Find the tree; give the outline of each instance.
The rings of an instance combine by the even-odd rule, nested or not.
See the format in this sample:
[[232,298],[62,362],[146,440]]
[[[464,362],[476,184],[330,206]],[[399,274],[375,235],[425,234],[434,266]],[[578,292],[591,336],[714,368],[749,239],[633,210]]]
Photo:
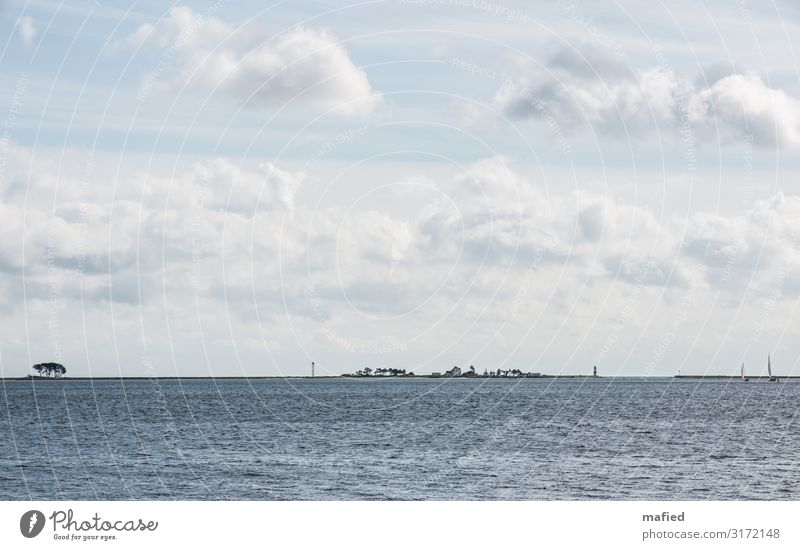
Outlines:
[[57,363],[47,362],[33,365],[33,369],[39,376],[61,378],[68,370],[62,365]]

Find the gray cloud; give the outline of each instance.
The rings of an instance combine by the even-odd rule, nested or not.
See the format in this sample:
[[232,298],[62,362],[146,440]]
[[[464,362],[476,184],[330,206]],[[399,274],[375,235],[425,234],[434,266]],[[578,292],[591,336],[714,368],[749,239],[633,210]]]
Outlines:
[[566,128],[590,127],[601,134],[619,137],[657,131],[664,137],[680,136],[687,126],[697,140],[730,140],[752,135],[755,146],[800,149],[800,101],[780,90],[770,87],[757,74],[740,72],[728,65],[711,66],[708,73],[695,80],[679,77],[666,67],[656,67],[640,70],[626,70],[611,57],[593,51],[562,49],[553,56],[547,69],[535,68],[520,74],[517,82],[508,82],[495,94],[495,106],[511,118],[520,119],[553,117],[558,124]]

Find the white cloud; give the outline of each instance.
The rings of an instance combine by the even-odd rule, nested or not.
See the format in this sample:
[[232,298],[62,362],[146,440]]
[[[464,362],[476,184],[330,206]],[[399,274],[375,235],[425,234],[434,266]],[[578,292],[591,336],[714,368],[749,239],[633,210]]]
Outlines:
[[779,90],[768,87],[759,76],[752,74],[733,74],[720,79],[709,87],[696,91],[689,99],[688,112],[692,121],[708,125],[718,120],[738,135],[753,134],[755,144],[784,147],[796,150],[800,148],[800,101]]
[[[787,197],[779,193],[769,199],[756,201],[751,208],[737,216],[723,216],[712,213],[698,213],[691,217],[682,248],[682,253],[705,266],[708,271],[708,279],[712,285],[726,287],[739,291],[748,288],[752,291],[767,293],[774,289],[776,279],[798,281],[800,262],[800,196]],[[797,293],[798,288],[785,288],[786,292]]]
[[[11,272],[20,270],[25,246],[25,267],[32,276],[45,274],[48,255],[60,268],[75,269],[80,261],[87,276],[137,267],[144,273],[174,265],[187,272],[192,261],[232,262],[245,271],[255,264],[263,277],[277,276],[282,269],[290,286],[310,276],[313,283],[340,284],[353,289],[366,282],[373,287],[419,285],[421,289],[407,289],[409,297],[430,291],[453,273],[481,270],[524,270],[533,258],[544,265],[629,280],[637,270],[652,264],[664,277],[647,276],[646,284],[680,286],[692,271],[704,270],[710,286],[761,286],[779,271],[793,267],[800,238],[800,197],[778,195],[734,216],[701,211],[688,218],[618,201],[613,196],[581,191],[548,193],[514,169],[507,159],[492,157],[469,164],[466,172],[434,183],[438,190],[419,208],[402,216],[374,209],[352,212],[333,207],[312,209],[296,200],[303,174],[286,171],[265,160],[259,168],[243,167],[223,157],[195,164],[177,176],[133,174],[128,182],[120,182],[115,202],[76,189],[77,179],[61,173],[58,180],[36,171],[25,179],[31,182],[27,195],[5,195],[0,218],[5,234],[13,234],[25,224],[21,239],[7,239],[0,249],[0,265]],[[52,211],[52,194],[45,182],[60,181],[60,204]],[[392,295],[376,292],[373,298],[381,302]],[[284,260],[280,266],[274,261],[279,252]]]
[[354,64],[345,48],[328,31],[297,27],[273,37],[266,37],[261,30],[250,27],[235,27],[215,18],[196,14],[188,7],[171,8],[168,18],[156,25],[144,24],[125,40],[131,46],[153,46],[162,51],[165,67],[150,75],[141,93],[148,93],[158,86],[166,86],[173,90],[186,89],[206,94],[218,93],[248,107],[277,109],[288,103],[297,103],[323,110],[331,109],[340,115],[359,115],[370,112],[377,104],[380,96],[372,89],[365,71]]
[[[437,353],[469,332],[471,345],[502,327],[504,336],[491,342],[493,346],[513,345],[536,316],[547,314],[543,330],[556,330],[568,318],[571,331],[592,331],[620,315],[607,295],[640,295],[642,316],[658,309],[664,294],[693,291],[703,300],[720,294],[736,305],[743,300],[756,305],[776,292],[800,296],[798,244],[800,237],[800,197],[779,195],[757,202],[737,216],[702,211],[691,216],[668,215],[600,193],[546,191],[521,173],[507,158],[493,157],[471,163],[465,172],[413,187],[423,207],[383,209],[380,202],[359,210],[313,206],[298,199],[302,176],[269,163],[241,165],[223,157],[197,163],[175,173],[133,174],[117,183],[117,197],[79,191],[80,178],[34,160],[27,194],[7,193],[0,208],[0,230],[15,237],[0,244],[0,268],[5,274],[0,290],[8,320],[20,312],[23,285],[32,334],[52,333],[53,295],[57,298],[59,342],[68,342],[73,319],[85,315],[98,324],[87,327],[93,341],[105,341],[98,315],[113,307],[114,326],[146,331],[157,342],[164,334],[166,318],[179,355],[193,353],[201,321],[208,346],[257,346],[263,333],[274,351],[295,342],[338,353],[406,345],[421,353]],[[53,211],[52,186],[59,181],[59,202]],[[643,321],[633,311],[630,322]],[[147,328],[135,327],[141,317]],[[7,335],[16,330],[6,322]]]
[[280,169],[270,162],[263,163],[257,171],[242,169],[228,159],[218,158],[205,163],[195,164],[183,182],[186,187],[183,192],[198,193],[199,184],[201,196],[197,198],[210,208],[251,215],[259,211],[280,209],[290,212],[294,209],[296,193],[302,181],[302,175],[288,172]]
[[26,46],[32,45],[34,38],[37,36],[38,32],[34,19],[31,17],[26,15],[19,18],[17,25],[20,34]]
[[536,69],[522,73],[517,82],[508,81],[497,92],[494,99],[495,106],[509,117],[518,119],[551,117],[564,128],[589,127],[601,134],[620,137],[658,131],[666,139],[682,137],[685,142],[687,130],[693,134],[688,138],[696,141],[722,139],[726,141],[752,135],[756,146],[800,149],[800,101],[780,90],[768,87],[758,75],[724,72],[715,67],[705,76],[711,79],[710,83],[698,83],[677,76],[670,70],[660,67],[643,70],[626,70],[595,53],[583,57],[570,50],[569,63],[563,61],[564,52],[554,55],[546,70]]

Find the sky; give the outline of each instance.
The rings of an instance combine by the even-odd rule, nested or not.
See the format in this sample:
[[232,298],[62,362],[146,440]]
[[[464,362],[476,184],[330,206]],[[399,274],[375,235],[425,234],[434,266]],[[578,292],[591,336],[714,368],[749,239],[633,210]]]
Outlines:
[[768,353],[778,375],[800,374],[800,188],[800,85],[797,47],[800,10],[793,1],[626,2],[443,0],[237,2],[0,1],[0,375],[25,376],[35,362],[58,361],[74,376],[241,376],[309,374],[312,359],[320,376],[388,366],[427,375],[455,366],[568,374],[653,376],[708,374],[765,373]]

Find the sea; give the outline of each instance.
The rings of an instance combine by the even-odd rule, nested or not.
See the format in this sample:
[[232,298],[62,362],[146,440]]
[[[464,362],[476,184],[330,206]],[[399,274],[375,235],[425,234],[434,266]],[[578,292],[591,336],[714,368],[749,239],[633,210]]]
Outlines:
[[265,379],[4,381],[0,387],[0,500],[621,500],[800,500],[800,383],[793,381],[602,378],[480,379],[396,379]]

